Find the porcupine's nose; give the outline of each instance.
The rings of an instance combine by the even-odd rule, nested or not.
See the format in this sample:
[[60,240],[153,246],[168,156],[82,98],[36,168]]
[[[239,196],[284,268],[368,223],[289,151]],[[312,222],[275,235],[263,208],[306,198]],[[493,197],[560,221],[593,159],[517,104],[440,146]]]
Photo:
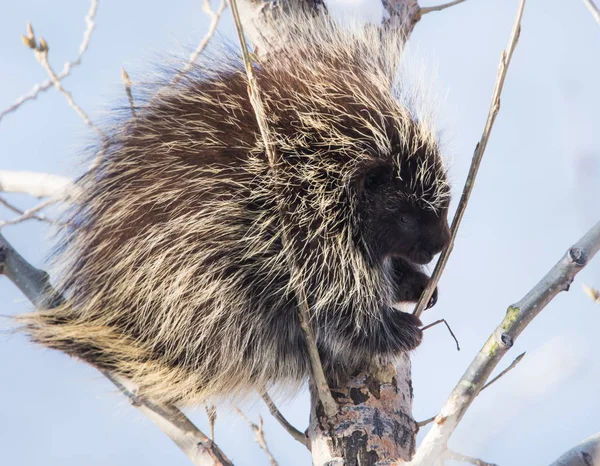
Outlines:
[[444,224],[440,229],[439,225],[434,231],[430,232],[427,243],[428,245],[427,249],[430,254],[434,255],[440,252],[448,245],[450,238],[450,230],[447,224]]

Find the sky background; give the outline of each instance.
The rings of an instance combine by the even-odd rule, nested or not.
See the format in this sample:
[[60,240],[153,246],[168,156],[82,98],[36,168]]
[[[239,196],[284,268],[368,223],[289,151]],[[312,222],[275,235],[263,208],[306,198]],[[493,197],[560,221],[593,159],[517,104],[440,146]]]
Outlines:
[[[520,299],[600,217],[600,28],[581,1],[529,0],[523,18],[523,30],[505,84],[502,105],[456,245],[441,284],[438,305],[424,315],[424,323],[445,317],[460,340],[461,352],[441,325],[428,331],[413,357],[414,417],[419,421],[435,414],[478,350],[502,318],[508,305]],[[598,345],[600,307],[582,292],[582,283],[600,287],[600,258],[579,274],[569,293],[561,293],[523,333],[498,369],[502,369],[524,350],[528,354],[516,369],[478,397],[449,443],[454,450],[503,465],[546,465],[584,438],[598,431],[600,372]],[[33,346],[19,335],[0,334],[0,465],[120,466],[125,465],[186,465],[190,462],[171,441],[122,397],[97,371],[60,353]],[[438,97],[435,109],[457,199],[487,114],[501,52],[506,47],[518,0],[470,0],[451,9],[427,15],[417,24],[410,41],[411,61],[424,70],[423,79]],[[111,106],[126,99],[119,72],[124,65],[134,82],[146,77],[157,54],[183,54],[205,35],[208,22],[200,0],[151,1],[145,0],[100,0],[93,37],[82,64],[62,83],[94,120],[99,120]],[[89,3],[83,0],[2,0],[0,20],[0,110],[6,107],[35,84],[46,79],[45,72],[19,40],[28,19],[50,45],[50,62],[57,71],[76,56]],[[93,134],[53,88],[0,121],[0,170],[32,170],[71,176],[77,174],[76,158]],[[246,424],[224,407],[217,412],[216,441],[238,466],[268,464]],[[243,408],[254,421],[263,413],[267,441],[282,466],[308,465],[310,455],[286,434],[257,401]],[[46,227],[32,222],[1,231],[24,257],[41,268],[51,245]],[[9,281],[0,276],[0,315],[16,315],[32,307]],[[288,419],[303,430],[308,423],[308,399],[304,392],[281,406]],[[349,13],[358,8],[362,16],[377,17],[382,11],[378,1],[328,1],[331,11]],[[220,28],[222,36],[233,37],[230,12],[226,9]],[[191,417],[206,433],[208,424],[202,409],[190,410]],[[5,197],[25,208],[35,205],[28,195]],[[0,209],[0,219],[10,218],[10,212]]]

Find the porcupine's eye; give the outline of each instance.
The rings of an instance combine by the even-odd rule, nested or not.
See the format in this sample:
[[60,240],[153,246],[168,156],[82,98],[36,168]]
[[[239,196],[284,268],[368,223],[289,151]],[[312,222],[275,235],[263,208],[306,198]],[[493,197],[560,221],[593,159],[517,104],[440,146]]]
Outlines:
[[405,225],[409,225],[412,223],[412,219],[407,215],[401,215],[400,218],[400,222]]

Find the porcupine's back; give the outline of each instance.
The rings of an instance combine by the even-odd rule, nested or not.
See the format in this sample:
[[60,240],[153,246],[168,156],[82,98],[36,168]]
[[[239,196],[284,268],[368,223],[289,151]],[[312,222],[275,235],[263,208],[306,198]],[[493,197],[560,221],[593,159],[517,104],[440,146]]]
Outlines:
[[[236,395],[263,388],[274,382],[300,383],[308,371],[295,309],[294,283],[302,281],[307,288],[313,313],[352,301],[368,319],[388,296],[388,284],[382,271],[369,269],[354,241],[354,200],[347,190],[357,172],[378,157],[393,156],[389,144],[408,144],[407,132],[422,132],[419,141],[431,141],[424,125],[414,125],[406,110],[389,95],[389,63],[372,52],[383,45],[367,35],[346,35],[331,28],[312,40],[298,38],[279,52],[276,60],[263,62],[256,68],[280,162],[277,180],[273,180],[247,93],[246,79],[239,59],[207,71],[194,70],[173,85],[161,88],[148,102],[114,128],[95,169],[82,177],[70,222],[56,258],[61,268],[59,290],[67,299],[65,304],[52,310],[40,310],[24,318],[26,329],[36,341],[132,379],[143,393],[160,401],[180,403],[200,400],[212,395]],[[282,222],[276,199],[284,204],[288,213],[284,222],[292,240],[290,250],[300,267],[292,279],[281,246]]]

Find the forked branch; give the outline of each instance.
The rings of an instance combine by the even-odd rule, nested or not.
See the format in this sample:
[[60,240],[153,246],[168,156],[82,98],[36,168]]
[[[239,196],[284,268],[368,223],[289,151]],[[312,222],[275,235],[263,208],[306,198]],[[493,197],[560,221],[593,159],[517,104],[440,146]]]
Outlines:
[[423,441],[410,465],[415,466],[430,466],[442,457],[450,437],[475,398],[483,388],[491,373],[525,328],[560,291],[566,291],[576,275],[583,269],[600,249],[600,221],[592,229],[567,251],[563,257],[529,293],[518,302],[509,307],[504,318],[477,355],[455,387],[437,416],[434,424]]

